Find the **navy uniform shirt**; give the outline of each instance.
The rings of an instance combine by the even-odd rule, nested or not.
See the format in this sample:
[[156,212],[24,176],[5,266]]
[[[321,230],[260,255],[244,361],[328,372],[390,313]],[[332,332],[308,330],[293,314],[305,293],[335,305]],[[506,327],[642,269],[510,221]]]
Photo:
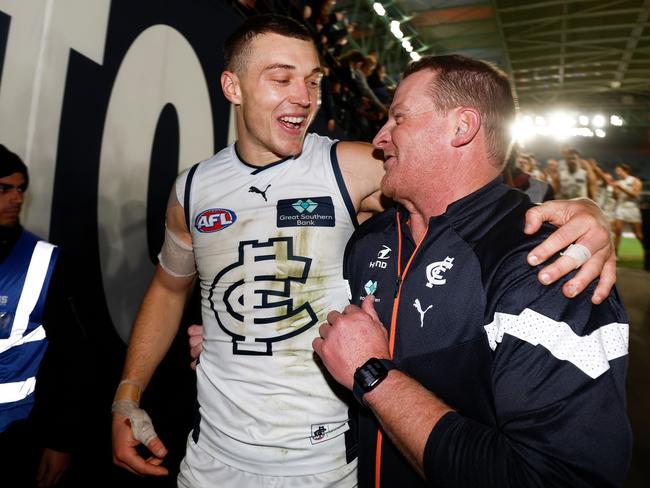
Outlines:
[[[627,363],[628,320],[616,289],[597,307],[590,302],[595,283],[573,300],[563,296],[560,282],[546,287],[537,282],[538,268],[527,265],[526,254],[555,229],[547,225],[533,237],[523,234],[524,214],[531,205],[526,196],[495,181],[450,205],[443,215],[431,218],[425,237],[419,245],[413,241],[407,223],[409,213],[399,207],[386,211],[363,224],[351,239],[346,255],[345,267],[353,303],[359,304],[369,294],[375,294],[378,314],[389,332],[393,357],[399,368],[425,386],[456,411],[445,415],[430,433],[424,456],[425,483],[414,471],[385,434],[380,445],[381,459],[376,459],[378,425],[368,410],[359,413],[359,486],[527,487],[587,487],[622,486],[631,451],[631,432],[625,410],[625,375]],[[380,483],[375,484],[376,463],[380,463]]]

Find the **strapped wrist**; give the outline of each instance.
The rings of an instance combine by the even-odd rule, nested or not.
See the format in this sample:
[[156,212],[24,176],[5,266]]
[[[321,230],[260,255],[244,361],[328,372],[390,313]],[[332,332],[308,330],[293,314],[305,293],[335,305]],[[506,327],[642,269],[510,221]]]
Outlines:
[[115,403],[119,401],[126,400],[133,401],[137,405],[139,405],[143,390],[142,383],[137,381],[128,379],[123,379],[118,385],[114,398],[113,402]]

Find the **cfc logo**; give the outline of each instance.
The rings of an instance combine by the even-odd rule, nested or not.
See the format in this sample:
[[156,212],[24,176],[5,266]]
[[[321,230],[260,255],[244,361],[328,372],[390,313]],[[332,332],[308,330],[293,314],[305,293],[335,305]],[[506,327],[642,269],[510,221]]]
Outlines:
[[202,212],[195,218],[195,228],[202,233],[210,233],[220,231],[232,225],[237,219],[236,215],[232,210],[216,208],[214,209],[209,209]]
[[454,259],[448,256],[442,261],[440,261],[429,264],[426,269],[426,278],[428,282],[426,285],[427,287],[431,288],[435,285],[443,285],[447,282],[442,276],[442,274],[453,267],[453,263]]
[[234,354],[259,355],[273,355],[273,343],[288,339],[304,332],[316,324],[318,319],[309,302],[305,300],[301,303],[296,297],[297,293],[307,282],[311,264],[311,258],[295,255],[293,237],[270,238],[267,242],[251,241],[240,242],[238,261],[223,269],[215,278],[210,290],[208,299],[217,321],[222,330],[232,338]]

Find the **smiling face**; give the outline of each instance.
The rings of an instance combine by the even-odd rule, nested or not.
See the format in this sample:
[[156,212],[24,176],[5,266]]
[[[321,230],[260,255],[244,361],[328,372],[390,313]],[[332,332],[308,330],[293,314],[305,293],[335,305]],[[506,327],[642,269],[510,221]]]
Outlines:
[[372,143],[384,153],[384,166],[386,173],[381,182],[382,193],[398,201],[410,200],[421,191],[426,191],[423,181],[433,183],[436,172],[445,170],[446,162],[450,160],[447,156],[447,144],[454,129],[454,120],[437,109],[431,96],[430,92],[435,73],[430,70],[424,70],[408,76],[400,83],[390,108],[388,120],[375,137]]
[[266,163],[301,153],[306,132],[318,109],[320,102],[320,82],[322,77],[319,58],[312,42],[271,33],[259,35],[250,42],[244,66],[240,73],[225,72],[222,76],[222,84],[226,97],[237,107],[238,149],[243,158],[253,164]]
[[0,226],[9,227],[13,227],[18,224],[19,215],[24,199],[24,192],[26,188],[26,181],[24,175],[20,173],[14,173],[8,176],[0,178]]

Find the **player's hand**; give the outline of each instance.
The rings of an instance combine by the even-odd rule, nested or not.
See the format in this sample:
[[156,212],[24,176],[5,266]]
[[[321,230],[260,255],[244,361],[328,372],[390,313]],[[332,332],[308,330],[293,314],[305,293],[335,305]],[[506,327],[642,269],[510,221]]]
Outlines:
[[187,330],[189,338],[190,356],[191,354],[192,361],[190,365],[192,369],[196,369],[197,361],[203,348],[203,326],[198,324],[192,324]]
[[356,370],[372,357],[383,358],[389,358],[388,339],[386,330],[381,323],[374,307],[374,296],[368,295],[364,300],[361,308],[354,305],[348,305],[342,313],[335,311],[328,313],[327,322],[320,325],[319,332],[320,336],[313,340],[312,345],[314,349],[334,378],[345,387],[352,390],[353,382],[353,377]]
[[118,413],[113,413],[112,429],[113,449],[113,463],[135,474],[140,475],[164,476],[168,474],[168,469],[160,465],[168,452],[160,438],[155,436],[145,445],[152,454],[147,460],[141,457],[135,449],[141,442],[134,437],[129,418]]
[[[534,266],[542,263],[555,254],[562,251],[574,242],[584,246],[591,252],[591,258],[584,263],[577,274],[563,285],[563,293],[570,298],[574,297],[585,289],[590,282],[599,277],[599,281],[592,297],[593,304],[601,303],[609,294],[616,281],[616,267],[614,250],[610,233],[610,227],[604,215],[594,202],[588,199],[583,198],[567,201],[549,201],[530,209],[526,215],[525,233],[530,234],[537,232],[545,220],[560,227],[542,243],[531,251],[528,256],[528,263]],[[551,284],[576,268],[576,263],[571,257],[563,256],[539,272],[538,279],[544,284]]]
[[36,480],[36,486],[39,488],[48,488],[56,485],[70,466],[72,455],[69,453],[57,451],[49,448],[44,448],[37,471]]

